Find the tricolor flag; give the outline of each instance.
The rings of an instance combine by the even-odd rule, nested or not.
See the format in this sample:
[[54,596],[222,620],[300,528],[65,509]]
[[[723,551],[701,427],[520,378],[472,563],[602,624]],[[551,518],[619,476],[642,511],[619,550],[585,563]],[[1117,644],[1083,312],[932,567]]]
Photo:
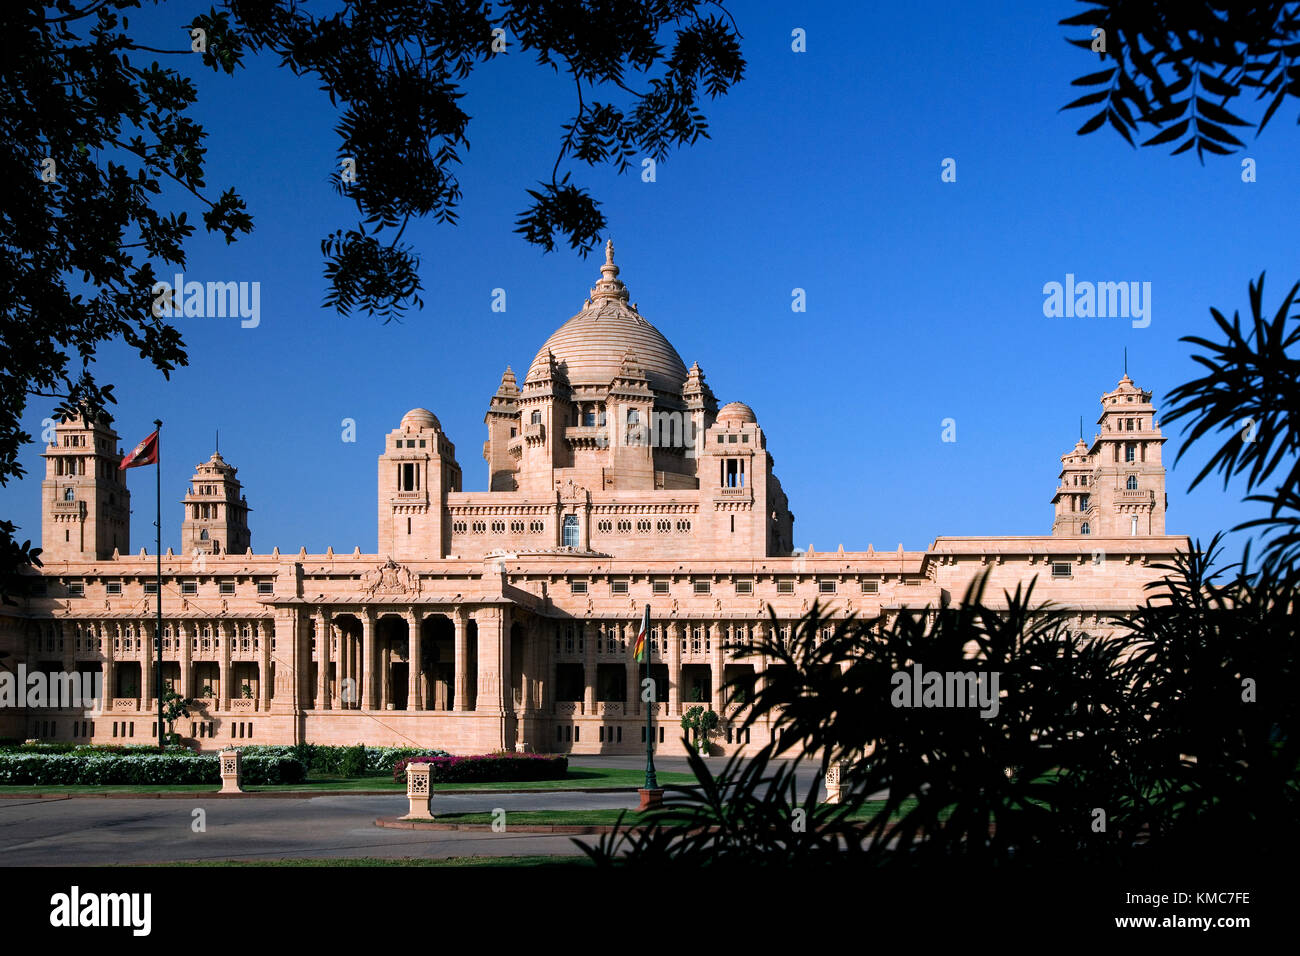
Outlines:
[[159,431],[156,430],[143,440],[127,455],[123,458],[119,466],[119,470],[158,463],[159,457]]
[[646,605],[641,625],[634,646],[634,660],[639,663],[644,663],[646,660],[647,642],[650,626],[650,610],[649,605]]

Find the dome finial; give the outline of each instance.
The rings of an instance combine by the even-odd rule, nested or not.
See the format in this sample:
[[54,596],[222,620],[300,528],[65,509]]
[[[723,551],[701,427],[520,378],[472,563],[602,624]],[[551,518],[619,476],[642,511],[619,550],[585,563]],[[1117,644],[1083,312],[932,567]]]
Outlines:
[[628,297],[628,292],[625,285],[617,278],[621,269],[613,262],[614,250],[612,239],[606,242],[605,255],[605,262],[601,267],[602,278],[598,281],[592,291],[591,298],[593,302],[598,299],[615,298],[626,301]]

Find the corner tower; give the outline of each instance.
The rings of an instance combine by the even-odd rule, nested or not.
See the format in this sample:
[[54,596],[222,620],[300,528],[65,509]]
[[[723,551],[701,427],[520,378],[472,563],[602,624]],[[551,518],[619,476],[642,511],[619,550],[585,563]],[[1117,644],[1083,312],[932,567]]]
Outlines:
[[425,560],[442,558],[449,552],[449,528],[444,520],[447,493],[461,491],[461,472],[455,458],[455,447],[442,430],[438,419],[427,409],[415,408],[404,415],[398,427],[386,436],[384,453],[378,458],[378,553],[398,560]]
[[52,561],[73,560],[109,560],[115,550],[123,554],[129,550],[130,499],[124,472],[119,469],[122,455],[117,436],[106,415],[91,423],[80,417],[65,420],[54,426],[52,440],[43,453],[46,463],[46,476],[42,483],[42,561],[48,566]]

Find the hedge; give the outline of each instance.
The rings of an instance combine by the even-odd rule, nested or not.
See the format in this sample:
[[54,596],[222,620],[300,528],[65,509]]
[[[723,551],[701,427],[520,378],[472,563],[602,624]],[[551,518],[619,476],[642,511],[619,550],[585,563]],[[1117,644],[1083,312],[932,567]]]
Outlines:
[[411,747],[370,747],[360,744],[352,746],[332,746],[303,743],[296,745],[251,745],[240,748],[245,754],[260,753],[290,756],[302,762],[310,775],[353,777],[391,774],[399,761],[416,755],[450,756],[445,751]]
[[431,781],[435,783],[521,781],[560,779],[566,775],[568,758],[564,755],[528,754],[501,752],[460,757],[440,754],[425,754],[401,760],[394,766],[393,779],[400,783],[406,782],[406,768],[411,763],[427,763],[431,765]]
[[[169,753],[131,754],[93,752],[54,754],[0,752],[0,784],[17,785],[115,785],[221,784],[218,754]],[[306,777],[306,769],[301,762],[289,756],[245,753],[241,762],[243,784],[300,784]]]

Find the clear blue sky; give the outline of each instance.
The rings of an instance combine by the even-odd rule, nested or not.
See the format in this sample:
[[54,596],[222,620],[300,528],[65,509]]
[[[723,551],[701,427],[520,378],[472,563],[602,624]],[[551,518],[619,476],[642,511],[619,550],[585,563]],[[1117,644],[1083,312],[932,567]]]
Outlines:
[[[1048,534],[1060,455],[1073,447],[1081,414],[1091,439],[1102,393],[1116,385],[1127,346],[1130,375],[1162,405],[1169,390],[1196,372],[1180,335],[1211,333],[1210,308],[1247,309],[1247,282],[1266,268],[1269,307],[1295,278],[1292,211],[1300,200],[1291,117],[1282,115],[1246,153],[1258,162],[1258,183],[1242,184],[1239,157],[1196,159],[1131,149],[1114,134],[1074,135],[1086,115],[1057,109],[1080,93],[1069,81],[1096,68],[1095,58],[1066,44],[1057,21],[1079,9],[1069,2],[912,3],[896,5],[735,3],[748,73],[732,94],[708,107],[712,136],[659,166],[657,183],[576,166],[573,177],[602,199],[630,295],[689,363],[699,361],[720,402],[742,400],[754,407],[796,516],[795,542],[820,549],[923,548],[938,534]],[[232,78],[195,70],[208,139],[209,184],[239,188],[255,220],[255,232],[232,246],[204,237],[193,243],[187,278],[261,282],[261,326],[244,330],[235,319],[179,319],[191,361],[168,382],[121,346],[103,351],[97,374],[118,384],[117,428],[127,449],[163,417],[164,547],[178,545],[183,487],[221,429],[221,450],[247,487],[255,551],[376,548],[375,468],[383,437],[412,406],[431,408],[456,444],[467,491],[486,488],[483,415],[507,362],[521,375],[544,338],[580,308],[599,265],[566,250],[545,255],[511,232],[530,185],[549,174],[572,90],[514,48],[472,76],[465,107],[471,115],[459,226],[412,225],[406,235],[424,255],[425,310],[392,325],[324,310],[320,238],[355,221],[355,210],[327,186],[336,161],[335,113],[312,79],[296,79],[265,56]],[[1079,279],[1151,282],[1152,324],[1143,330],[1122,319],[1044,318],[1042,285],[1073,272]],[[1250,513],[1216,481],[1186,493],[1208,447],[1170,473],[1168,530],[1206,538]],[[40,447],[24,452],[29,478],[1,490],[3,512],[39,540]],[[132,471],[132,547],[153,546],[153,474]],[[156,45],[176,44],[193,5],[173,2],[144,16]],[[37,400],[24,420],[35,435],[48,411]],[[944,157],[957,159],[957,183],[939,181]],[[791,313],[792,288],[806,289],[807,313]],[[341,442],[341,419],[357,420],[357,442]],[[807,30],[807,53],[791,52],[793,28]],[[942,419],[956,419],[957,442],[941,442]],[[495,287],[507,290],[507,312],[490,310]]]

